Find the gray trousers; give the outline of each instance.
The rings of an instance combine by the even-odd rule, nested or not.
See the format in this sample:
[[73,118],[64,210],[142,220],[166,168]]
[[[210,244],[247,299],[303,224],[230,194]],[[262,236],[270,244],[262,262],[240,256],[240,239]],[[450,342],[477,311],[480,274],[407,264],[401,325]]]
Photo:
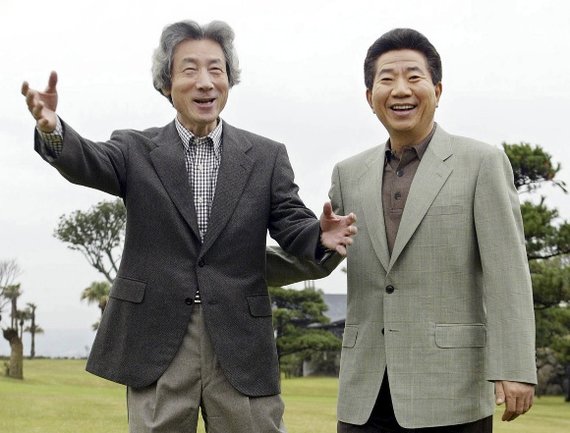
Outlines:
[[207,433],[287,433],[282,421],[284,405],[279,395],[255,398],[246,396],[237,391],[226,379],[219,365],[204,326],[200,304],[193,306],[192,318],[185,337],[179,351],[168,368],[156,383],[144,388],[127,388],[127,401],[130,433],[196,433],[199,409],[202,414]]

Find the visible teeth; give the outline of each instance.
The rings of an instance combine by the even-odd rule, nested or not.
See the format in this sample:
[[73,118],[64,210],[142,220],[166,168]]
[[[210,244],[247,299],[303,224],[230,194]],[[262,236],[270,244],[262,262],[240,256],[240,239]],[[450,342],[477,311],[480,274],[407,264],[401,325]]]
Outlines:
[[412,105],[401,105],[397,106],[392,106],[392,109],[397,110],[409,110],[414,108],[414,106]]

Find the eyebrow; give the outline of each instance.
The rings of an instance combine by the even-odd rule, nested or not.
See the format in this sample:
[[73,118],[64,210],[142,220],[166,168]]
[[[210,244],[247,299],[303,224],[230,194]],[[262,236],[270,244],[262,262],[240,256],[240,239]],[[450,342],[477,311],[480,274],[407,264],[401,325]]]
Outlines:
[[[188,64],[197,64],[198,62],[197,58],[191,57],[186,57],[181,60],[181,64],[183,65]],[[224,63],[222,59],[218,58],[215,58],[208,60],[207,63],[209,65],[215,64],[219,64],[223,65]]]
[[[410,66],[405,69],[406,72],[418,72],[423,74],[427,73],[419,67],[417,66]],[[378,75],[380,75],[384,73],[394,73],[395,69],[396,68],[383,68],[378,71]]]

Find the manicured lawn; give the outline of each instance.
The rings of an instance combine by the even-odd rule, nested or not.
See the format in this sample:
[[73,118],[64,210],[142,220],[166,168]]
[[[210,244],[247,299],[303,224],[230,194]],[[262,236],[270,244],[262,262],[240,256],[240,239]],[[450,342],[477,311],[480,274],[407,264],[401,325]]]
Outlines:
[[85,360],[36,360],[25,361],[24,368],[25,381],[21,381],[0,377],[0,433],[56,433],[127,432],[125,407],[124,388],[112,384],[84,372]]
[[[84,372],[84,360],[35,360],[24,362],[25,381],[17,381],[0,376],[0,433],[128,433],[127,425],[124,387],[106,381]],[[285,422],[290,433],[332,433],[336,432],[335,412],[337,380],[329,378],[298,378],[283,380],[283,395],[286,405]],[[495,421],[495,433],[570,433],[570,404],[564,402],[562,397],[544,397],[537,400],[531,412],[512,423],[500,422],[501,409],[497,410]]]

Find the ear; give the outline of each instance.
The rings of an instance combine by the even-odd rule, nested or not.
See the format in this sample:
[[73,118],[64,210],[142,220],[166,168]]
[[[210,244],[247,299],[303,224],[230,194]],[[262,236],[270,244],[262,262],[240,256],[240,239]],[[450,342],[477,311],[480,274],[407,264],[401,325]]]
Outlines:
[[171,89],[162,89],[161,91],[164,96],[170,99],[171,95]]
[[435,91],[436,103],[439,103],[439,101],[442,91],[442,85],[441,81],[435,85]]
[[374,112],[374,109],[372,101],[372,91],[370,89],[366,89],[366,98],[369,105],[372,109]]

